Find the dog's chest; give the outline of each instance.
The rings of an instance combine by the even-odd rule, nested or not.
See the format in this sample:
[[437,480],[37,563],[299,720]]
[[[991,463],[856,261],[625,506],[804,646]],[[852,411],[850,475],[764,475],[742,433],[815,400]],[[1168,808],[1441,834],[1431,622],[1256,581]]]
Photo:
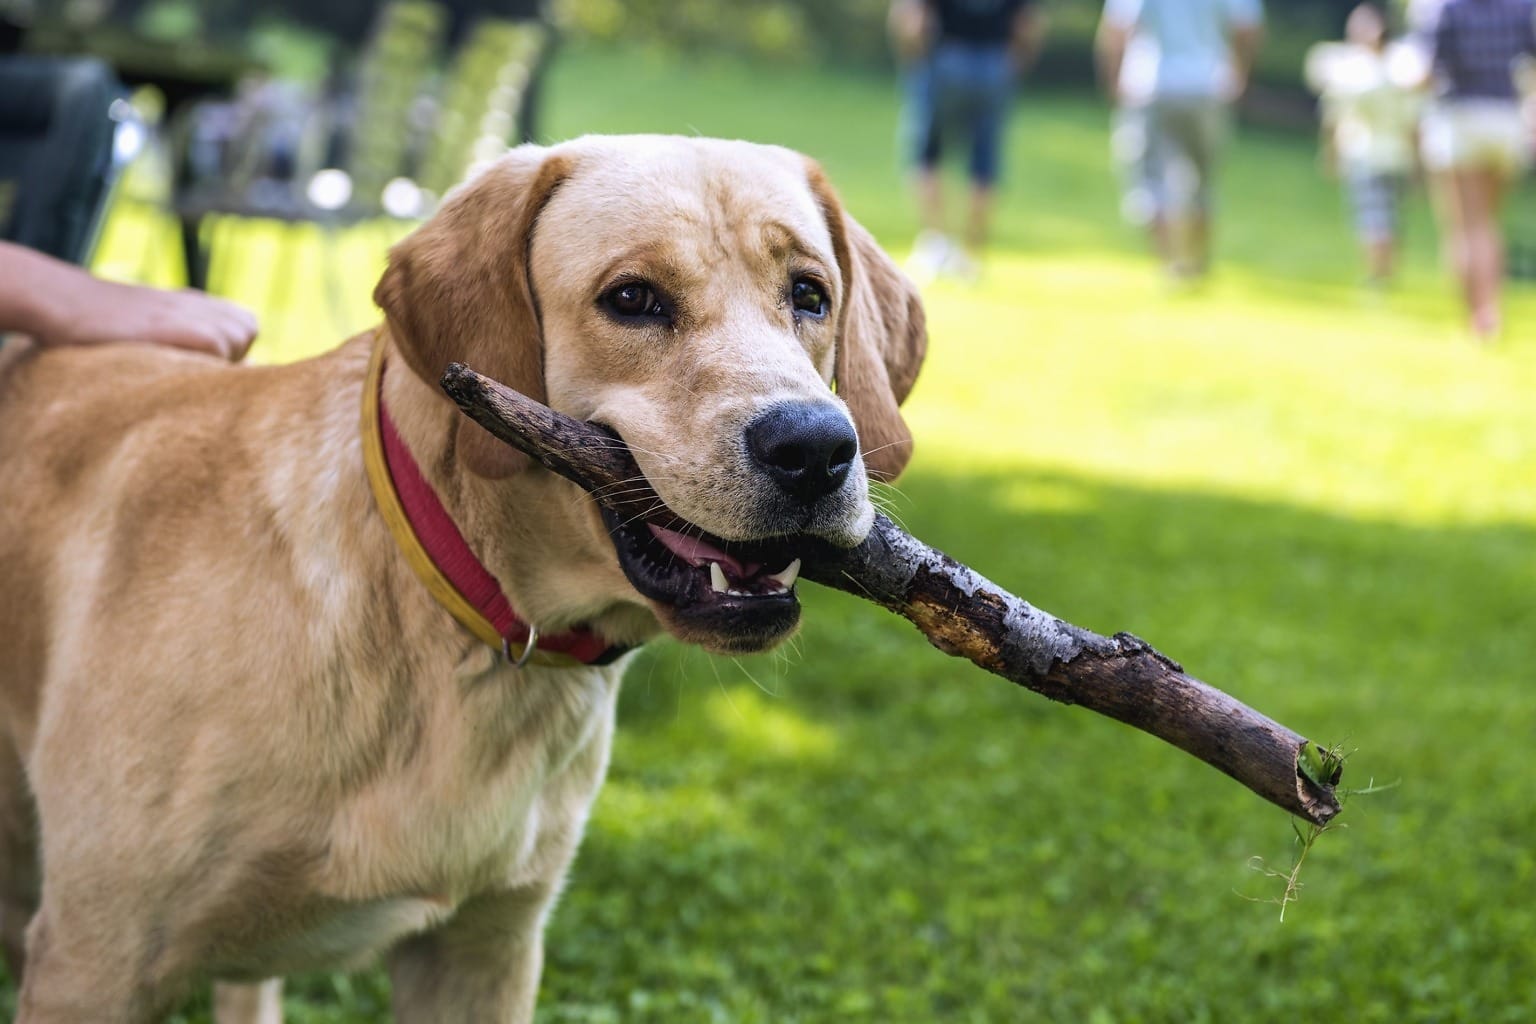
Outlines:
[[412,751],[401,751],[396,764],[344,803],[331,828],[321,892],[343,902],[312,937],[320,941],[347,935],[370,946],[424,928],[482,892],[556,883],[568,867],[606,768],[620,668],[521,671],[501,667],[488,672],[461,674],[457,694],[421,708],[424,717]]

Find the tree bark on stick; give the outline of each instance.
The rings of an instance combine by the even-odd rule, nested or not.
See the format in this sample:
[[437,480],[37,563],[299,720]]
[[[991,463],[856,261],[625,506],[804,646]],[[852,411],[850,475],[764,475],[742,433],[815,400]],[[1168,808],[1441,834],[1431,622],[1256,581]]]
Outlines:
[[[1034,607],[878,515],[867,539],[850,550],[817,541],[803,558],[801,577],[869,600],[910,620],[937,648],[1062,703],[1079,705],[1141,729],[1212,765],[1271,802],[1313,824],[1324,825],[1339,812],[1336,765],[1327,779],[1303,768],[1310,741],[1219,690],[1185,673],[1181,666],[1131,634],[1102,635],[1077,627]],[[619,515],[649,518],[664,526],[677,521],[648,487],[628,448],[606,429],[567,417],[457,363],[444,374],[441,386],[465,413],[495,436],[532,456],[547,468],[577,483]]]

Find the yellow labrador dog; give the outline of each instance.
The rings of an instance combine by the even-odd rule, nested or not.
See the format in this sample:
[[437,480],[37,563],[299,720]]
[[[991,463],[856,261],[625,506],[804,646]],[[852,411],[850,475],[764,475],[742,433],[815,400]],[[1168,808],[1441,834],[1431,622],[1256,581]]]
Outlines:
[[[856,544],[872,523],[868,478],[896,475],[911,443],[896,406],[913,383],[926,341],[918,297],[805,158],[778,148],[704,139],[596,137],[514,151],[457,191],[432,220],[395,248],[376,292],[385,323],[316,360],[280,367],[238,367],[145,346],[37,352],[13,345],[0,370],[0,924],[26,1024],[152,1021],[199,979],[214,979],[220,1022],[276,1021],[281,974],[387,958],[398,1019],[436,1024],[531,1020],[541,964],[542,933],[605,771],[625,650],[664,630],[715,652],[764,650],[797,627],[797,540]],[[620,435],[687,532],[606,520],[588,497],[482,432],[438,391],[439,374],[455,359]]]

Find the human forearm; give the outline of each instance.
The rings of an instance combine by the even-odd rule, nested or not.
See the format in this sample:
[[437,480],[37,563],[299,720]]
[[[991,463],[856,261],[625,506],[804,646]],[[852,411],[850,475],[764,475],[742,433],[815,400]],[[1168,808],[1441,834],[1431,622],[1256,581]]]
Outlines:
[[894,48],[900,61],[912,61],[921,58],[928,48],[930,29],[928,6],[921,0],[894,0],[889,9],[887,27]]
[[192,290],[172,291],[103,281],[84,270],[23,247],[0,242],[0,331],[20,331],[45,346],[123,343],[154,343],[191,350],[232,360],[241,359],[258,331],[256,317],[249,311],[226,300]]
[[33,250],[7,242],[0,242],[0,331],[13,331],[43,338],[56,334],[61,323],[67,319],[69,296],[81,279],[87,276],[84,271]]
[[1010,39],[1010,52],[1016,66],[1020,69],[1027,69],[1033,65],[1043,48],[1048,29],[1048,19],[1044,11],[1032,6],[1020,11],[1014,22]]

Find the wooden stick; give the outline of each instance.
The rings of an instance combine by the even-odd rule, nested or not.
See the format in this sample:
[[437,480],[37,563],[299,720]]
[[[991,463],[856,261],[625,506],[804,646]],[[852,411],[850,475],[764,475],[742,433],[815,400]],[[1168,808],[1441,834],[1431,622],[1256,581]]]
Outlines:
[[[1068,623],[1034,607],[877,515],[868,538],[850,550],[815,541],[803,557],[801,577],[861,597],[908,618],[937,647],[1059,702],[1079,705],[1126,723],[1174,745],[1222,771],[1287,811],[1320,826],[1339,813],[1337,767],[1329,778],[1317,779],[1302,768],[1310,741],[1186,673],[1181,666],[1129,633],[1106,637]],[[630,452],[614,435],[599,427],[566,417],[460,364],[451,365],[441,384],[463,411],[497,437],[532,456],[549,469],[579,484],[619,515],[656,518],[653,510],[665,506],[648,487]],[[658,525],[676,521],[669,512],[662,512]]]

